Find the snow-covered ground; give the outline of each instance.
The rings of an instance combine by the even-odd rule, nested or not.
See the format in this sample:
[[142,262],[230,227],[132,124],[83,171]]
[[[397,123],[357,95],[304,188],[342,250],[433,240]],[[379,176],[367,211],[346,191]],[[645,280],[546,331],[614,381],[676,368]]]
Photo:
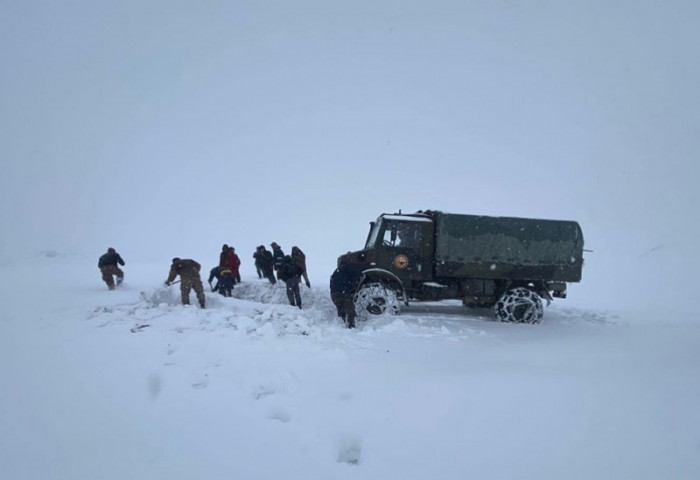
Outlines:
[[550,305],[540,326],[493,323],[486,311],[465,312],[455,303],[410,306],[401,316],[376,318],[349,332],[335,317],[325,279],[312,278],[313,289],[302,288],[304,309],[288,307],[283,289],[245,275],[232,300],[207,292],[208,309],[180,306],[178,286],[160,290],[169,265],[127,262],[125,287],[111,292],[104,287],[93,258],[57,255],[0,267],[1,322],[0,351],[0,477],[8,479],[335,479],[700,479],[700,323],[697,315],[575,308],[566,299]]

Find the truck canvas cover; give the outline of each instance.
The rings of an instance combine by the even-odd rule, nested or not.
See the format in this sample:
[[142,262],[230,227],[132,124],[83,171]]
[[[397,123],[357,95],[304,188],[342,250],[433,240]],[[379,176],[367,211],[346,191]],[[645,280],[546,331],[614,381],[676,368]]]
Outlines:
[[433,212],[435,223],[435,267],[437,276],[483,278],[519,280],[539,280],[570,282],[580,282],[583,262],[583,236],[579,223],[572,221],[547,220],[507,217],[494,217]]

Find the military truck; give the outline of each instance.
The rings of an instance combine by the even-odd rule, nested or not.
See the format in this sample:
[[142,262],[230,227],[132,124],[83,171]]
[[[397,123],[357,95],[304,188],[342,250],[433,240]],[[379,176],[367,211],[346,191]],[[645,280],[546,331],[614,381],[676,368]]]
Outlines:
[[579,282],[582,276],[583,256],[583,234],[578,222],[568,221],[456,214],[427,210],[411,214],[381,214],[375,222],[371,222],[364,249],[339,256],[338,261],[362,272],[354,298],[358,316],[399,313],[402,304],[408,306],[410,301],[436,301],[459,298],[467,308],[493,308],[496,320],[523,323],[539,323],[543,316],[543,299],[549,303],[554,297],[567,298],[567,282]]

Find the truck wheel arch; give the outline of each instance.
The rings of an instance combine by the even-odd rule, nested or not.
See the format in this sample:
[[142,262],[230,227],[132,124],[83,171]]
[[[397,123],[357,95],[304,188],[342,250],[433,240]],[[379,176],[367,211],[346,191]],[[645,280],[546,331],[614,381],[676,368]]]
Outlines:
[[408,306],[408,302],[404,286],[400,279],[394,274],[387,270],[379,268],[371,268],[369,269],[363,270],[361,279],[357,288],[358,290],[363,285],[367,283],[376,282],[382,283],[396,291],[397,295],[404,304]]

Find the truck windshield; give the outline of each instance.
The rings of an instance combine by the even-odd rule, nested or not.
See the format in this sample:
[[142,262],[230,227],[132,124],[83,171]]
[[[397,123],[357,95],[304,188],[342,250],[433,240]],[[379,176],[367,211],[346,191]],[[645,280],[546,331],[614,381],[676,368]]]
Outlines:
[[370,249],[382,246],[412,248],[419,248],[429,236],[432,223],[430,220],[420,218],[391,216],[391,218],[380,217],[377,222],[373,224],[368,236],[367,242],[365,248]]
[[385,226],[383,238],[383,244],[389,246],[396,247],[415,248],[420,245],[421,235],[421,226],[425,224],[401,220],[403,221],[384,221]]

